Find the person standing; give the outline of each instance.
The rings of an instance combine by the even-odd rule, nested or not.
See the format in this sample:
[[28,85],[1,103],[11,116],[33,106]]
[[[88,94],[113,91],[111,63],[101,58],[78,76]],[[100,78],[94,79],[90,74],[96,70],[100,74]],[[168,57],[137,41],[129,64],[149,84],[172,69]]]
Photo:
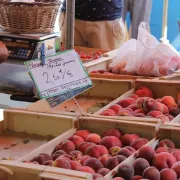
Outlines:
[[[125,0],[75,0],[75,23],[74,32],[75,30],[74,45],[77,46],[95,48],[107,50],[111,50],[116,49],[124,42],[125,38],[125,29],[124,24],[122,19],[123,1]],[[63,45],[65,42],[65,20],[66,4],[66,0],[62,4],[60,19],[61,41]]]
[[152,5],[152,0],[124,0],[123,15],[122,14],[124,23],[126,20],[127,11],[128,12],[130,12],[131,28],[131,38],[136,39],[137,39],[138,33],[138,28],[141,22],[145,22],[147,23],[149,27],[148,27],[150,30],[150,20]]

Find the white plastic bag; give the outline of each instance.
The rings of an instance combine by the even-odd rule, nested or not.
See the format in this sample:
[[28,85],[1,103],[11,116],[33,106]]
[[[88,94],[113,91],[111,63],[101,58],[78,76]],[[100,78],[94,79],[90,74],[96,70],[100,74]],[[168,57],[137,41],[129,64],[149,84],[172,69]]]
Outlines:
[[114,73],[117,74],[121,73],[125,73],[124,71],[127,63],[129,62],[133,62],[135,60],[136,44],[136,40],[134,39],[132,39],[128,41],[124,43],[123,43],[117,51],[117,55],[116,56],[113,60],[113,61],[109,66],[110,70]]
[[146,27],[146,23],[141,23],[139,27],[138,36],[136,43],[136,45],[135,60],[132,62],[128,62],[125,68],[126,71],[130,73],[130,72],[134,72],[139,75],[152,76],[159,76],[168,75],[172,73],[177,69],[180,64],[180,59],[176,52],[168,45],[164,44],[162,44],[153,36],[147,31]]

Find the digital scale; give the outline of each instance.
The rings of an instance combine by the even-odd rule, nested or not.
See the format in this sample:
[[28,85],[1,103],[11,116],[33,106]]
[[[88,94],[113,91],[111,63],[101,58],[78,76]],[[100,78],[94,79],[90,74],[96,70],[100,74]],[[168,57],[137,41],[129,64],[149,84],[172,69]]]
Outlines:
[[59,33],[45,34],[21,34],[19,35],[6,32],[2,32],[4,31],[0,32],[0,41],[4,43],[8,49],[9,55],[8,59],[11,60],[16,60],[25,61],[39,58],[42,56],[50,56],[55,54],[60,51],[60,35]]

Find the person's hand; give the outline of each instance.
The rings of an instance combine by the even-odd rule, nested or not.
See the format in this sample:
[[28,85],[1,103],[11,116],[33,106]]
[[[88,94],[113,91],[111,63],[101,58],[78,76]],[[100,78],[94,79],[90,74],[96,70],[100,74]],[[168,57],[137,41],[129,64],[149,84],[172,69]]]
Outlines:
[[0,63],[2,63],[6,61],[8,57],[8,50],[5,45],[5,43],[4,45],[1,41],[0,43]]

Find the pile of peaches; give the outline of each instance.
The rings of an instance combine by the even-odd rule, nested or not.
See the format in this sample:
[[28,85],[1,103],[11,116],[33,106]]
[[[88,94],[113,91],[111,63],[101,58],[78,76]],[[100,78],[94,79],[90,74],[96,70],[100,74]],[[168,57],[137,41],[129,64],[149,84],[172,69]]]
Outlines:
[[127,158],[136,152],[140,148],[148,142],[150,141],[146,138],[142,138],[137,134],[124,134],[118,129],[109,129],[105,131],[101,137],[99,134],[90,132],[89,130],[79,130],[73,135],[68,139],[60,143],[56,146],[51,155],[44,152],[40,154],[35,157],[30,161],[25,161],[26,163],[30,163],[50,166],[79,171],[93,174],[93,178],[96,179],[102,177],[106,175],[117,166]]
[[168,139],[165,139],[160,141],[155,150],[151,147],[146,145],[141,147],[137,152],[136,156],[136,160],[132,163],[124,163],[120,164],[117,170],[117,176],[114,180],[138,180],[142,179],[155,180],[180,180],[180,149],[176,149],[175,145],[172,141]]
[[126,116],[143,117],[147,117],[160,119],[164,124],[164,122],[168,122],[172,120],[180,113],[180,108],[179,110],[180,104],[180,92],[178,95],[176,99],[171,96],[165,96],[161,98],[155,99],[153,99],[153,92],[147,87],[143,86],[141,87],[135,91],[135,93],[124,99],[119,101],[118,103],[113,105],[107,109],[102,112],[101,115],[106,116]]

